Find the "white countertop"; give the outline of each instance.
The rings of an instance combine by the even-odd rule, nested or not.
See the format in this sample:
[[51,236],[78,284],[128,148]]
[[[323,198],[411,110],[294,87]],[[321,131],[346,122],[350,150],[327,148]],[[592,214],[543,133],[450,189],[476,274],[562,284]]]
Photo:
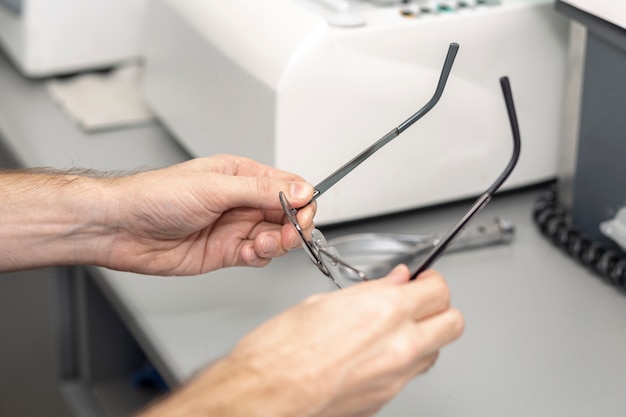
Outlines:
[[[538,191],[532,190],[497,196],[473,224],[500,215],[510,218],[517,226],[516,238],[511,244],[445,255],[434,266],[446,275],[452,291],[452,301],[466,316],[466,331],[461,340],[444,349],[435,368],[411,383],[400,395],[381,411],[380,416],[499,416],[520,417],[551,416],[584,416],[623,417],[626,413],[626,396],[622,395],[626,374],[626,296],[576,264],[543,238],[532,223],[531,208]],[[179,384],[199,369],[224,354],[243,334],[269,317],[313,293],[332,290],[332,284],[310,263],[304,252],[298,250],[262,269],[233,268],[195,277],[179,278],[149,277],[97,268],[100,286],[126,322],[139,343],[170,384]],[[159,125],[86,135],[72,125],[48,99],[40,82],[23,79],[0,55],[0,138],[25,166],[77,167],[122,170],[161,166],[187,159],[187,155]],[[469,206],[467,202],[433,210],[425,210],[329,229],[328,236],[357,231],[414,232],[445,232]]]

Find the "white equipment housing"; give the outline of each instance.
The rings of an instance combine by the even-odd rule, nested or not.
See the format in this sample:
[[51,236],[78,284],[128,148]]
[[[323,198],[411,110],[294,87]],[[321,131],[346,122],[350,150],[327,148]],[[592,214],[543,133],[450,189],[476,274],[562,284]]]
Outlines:
[[146,15],[146,63],[145,96],[150,106],[186,149],[195,156],[229,153],[243,155],[298,174],[314,185],[422,107],[433,94],[449,44],[456,41],[461,46],[441,101],[432,111],[319,198],[316,223],[334,223],[401,211],[479,195],[494,181],[509,160],[512,146],[511,132],[498,78],[509,75],[522,134],[522,154],[518,166],[504,188],[518,187],[548,180],[556,176],[561,127],[568,32],[568,21],[556,13],[550,0],[514,0],[466,2],[426,2],[311,0],[151,0]]
[[141,23],[145,8],[146,0],[0,0],[0,44],[23,74],[29,77],[41,77],[112,66],[121,61],[138,58],[140,50]]

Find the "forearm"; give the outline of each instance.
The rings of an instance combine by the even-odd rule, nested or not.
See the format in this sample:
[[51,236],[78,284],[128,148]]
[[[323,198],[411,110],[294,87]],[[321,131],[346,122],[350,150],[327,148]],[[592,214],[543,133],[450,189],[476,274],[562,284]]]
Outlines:
[[111,204],[106,197],[107,183],[114,180],[93,178],[86,176],[67,173],[24,171],[0,172],[0,192],[2,196],[0,207],[0,245],[3,249],[3,254],[0,258],[0,270],[4,271],[25,269],[46,266],[95,263],[103,251],[107,251],[110,233],[109,208]]
[[308,414],[298,406],[298,399],[294,398],[293,392],[294,384],[278,387],[275,380],[267,380],[256,372],[248,368],[245,362],[232,362],[228,357],[217,362],[179,390],[168,397],[150,407],[137,417],[220,417],[224,416],[235,417],[284,417],[291,416],[306,417]]

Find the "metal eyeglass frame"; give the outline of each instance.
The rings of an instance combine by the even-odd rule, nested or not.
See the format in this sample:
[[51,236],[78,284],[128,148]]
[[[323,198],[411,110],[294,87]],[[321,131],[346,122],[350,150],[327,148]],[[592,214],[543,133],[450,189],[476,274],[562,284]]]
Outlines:
[[[422,272],[426,269],[440,256],[463,228],[491,199],[513,170],[519,158],[521,147],[521,143],[518,124],[509,81],[507,77],[502,77],[500,81],[512,130],[514,143],[512,156],[506,168],[493,184],[479,197],[471,208],[453,228],[444,236],[412,273],[411,279],[415,279]],[[332,186],[382,147],[401,133],[426,114],[440,99],[448,77],[458,49],[458,44],[452,43],[449,48],[435,93],[427,104],[401,124],[326,178],[316,186],[313,197],[307,205],[315,200]],[[354,273],[362,280],[368,280],[362,272],[343,261],[335,254],[325,249],[325,240],[321,232],[316,229],[312,232],[310,240],[306,238],[303,230],[298,223],[296,216],[298,209],[292,208],[283,192],[278,195],[287,217],[299,233],[305,251],[314,264],[340,288],[342,288],[325,264],[322,255],[331,259],[334,264],[338,264]]]

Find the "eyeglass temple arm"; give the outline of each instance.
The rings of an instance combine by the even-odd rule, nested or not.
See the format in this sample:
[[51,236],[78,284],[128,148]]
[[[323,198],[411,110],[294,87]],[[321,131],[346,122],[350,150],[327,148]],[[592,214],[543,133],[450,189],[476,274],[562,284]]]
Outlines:
[[437,103],[441,97],[459,47],[458,43],[451,43],[449,47],[439,80],[434,94],[427,104],[401,124],[392,130],[380,139],[319,183],[314,189],[314,196],[308,204],[314,201],[321,195],[346,175],[385,145],[400,134],[432,109]]
[[513,138],[513,154],[508,164],[502,173],[486,192],[481,195],[470,209],[456,225],[444,236],[419,265],[412,275],[411,280],[415,279],[424,271],[441,255],[456,236],[465,226],[492,198],[495,193],[512,172],[519,158],[521,150],[521,141],[518,122],[514,105],[510,84],[508,77],[502,77],[500,81],[511,127]]

